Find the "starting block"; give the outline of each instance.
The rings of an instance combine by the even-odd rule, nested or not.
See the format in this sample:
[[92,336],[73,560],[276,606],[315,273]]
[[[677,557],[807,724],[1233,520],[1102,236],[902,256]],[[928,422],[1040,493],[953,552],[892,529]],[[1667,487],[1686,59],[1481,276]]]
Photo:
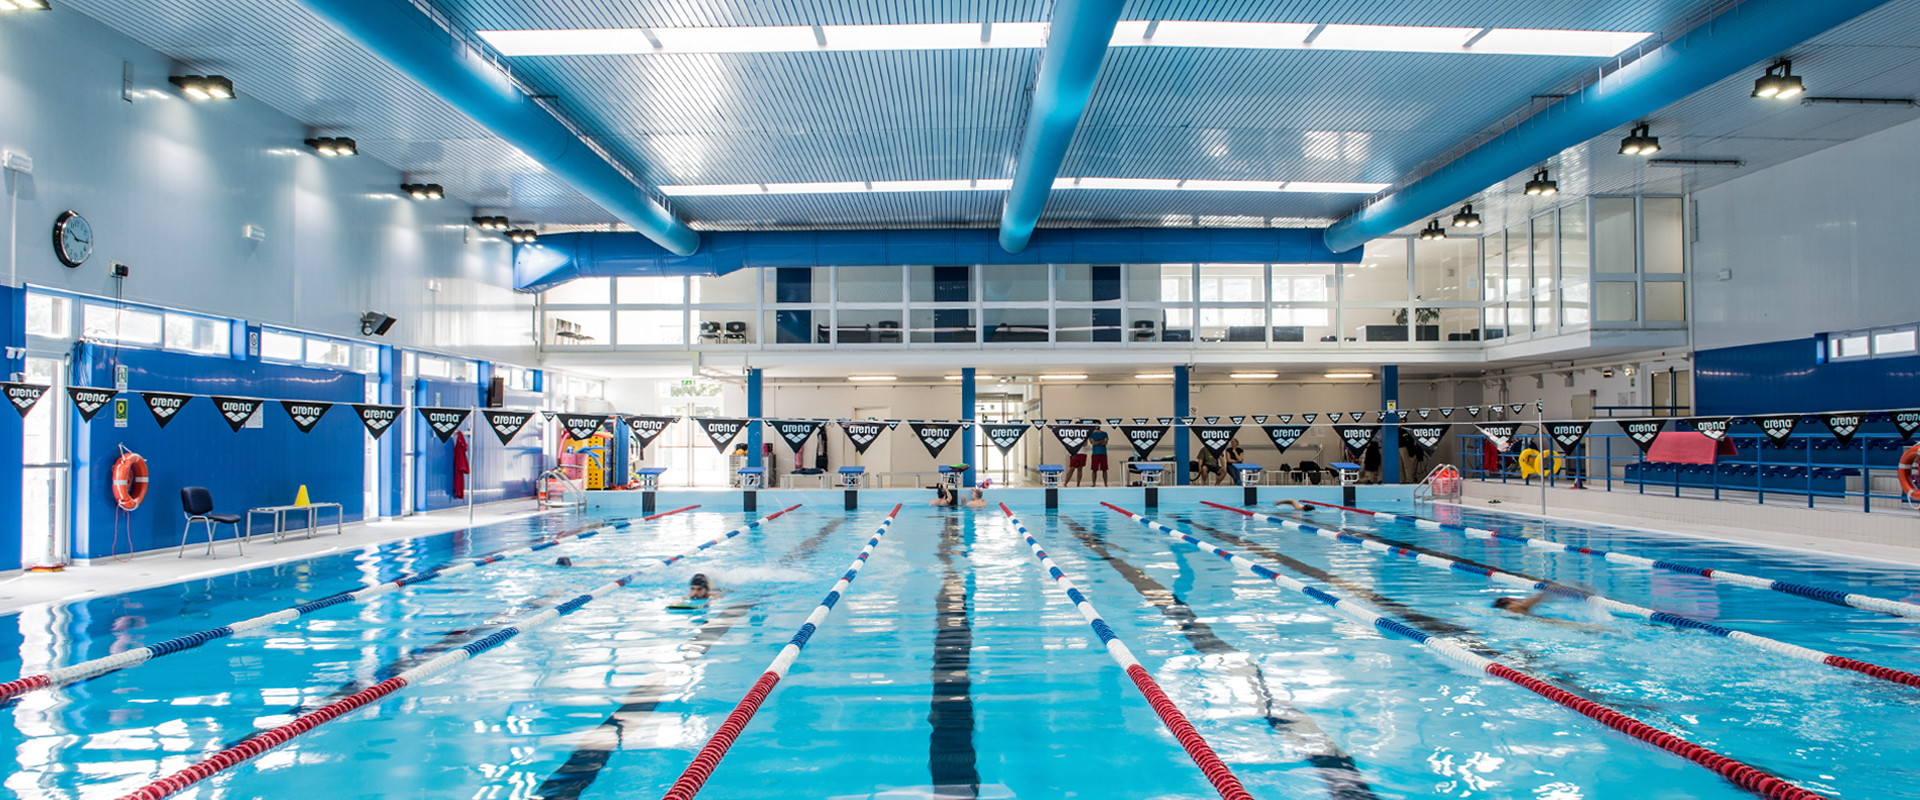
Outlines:
[[740,485],[743,491],[743,511],[757,511],[757,490],[764,484],[765,467],[745,467],[736,471],[740,478]]
[[634,478],[639,482],[639,488],[642,492],[642,514],[653,514],[656,509],[656,494],[660,477],[668,469],[664,467],[643,467],[634,470]]
[[1236,463],[1231,465],[1238,483],[1243,487],[1244,495],[1244,505],[1253,506],[1258,504],[1257,491],[1256,487],[1260,485],[1264,469],[1259,463]]
[[1334,462],[1328,465],[1338,470],[1343,492],[1343,504],[1347,506],[1356,506],[1356,492],[1355,487],[1358,483],[1359,475],[1362,470],[1361,465],[1353,462]]
[[865,470],[864,466],[844,466],[838,469],[845,491],[845,510],[856,510],[858,505],[857,492],[862,484]]

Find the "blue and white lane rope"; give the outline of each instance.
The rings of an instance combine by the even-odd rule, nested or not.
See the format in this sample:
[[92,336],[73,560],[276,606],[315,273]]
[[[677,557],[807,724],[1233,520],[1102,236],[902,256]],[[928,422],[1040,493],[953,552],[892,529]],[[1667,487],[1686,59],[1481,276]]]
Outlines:
[[1421,565],[1445,571],[1480,576],[1494,582],[1582,601],[1603,611],[1642,619],[1678,628],[1698,630],[1800,660],[1826,665],[1913,687],[1920,687],[1920,675],[1856,660],[1709,623],[1616,600],[1559,584],[1470,564],[1454,558],[1399,548],[1352,531],[1323,528],[1280,517],[1258,513],[1211,502],[1202,501],[1207,505],[1310,534],[1370,550],[1412,559]]
[[1757,589],[1773,591],[1842,606],[1903,617],[1920,618],[1920,605],[1851,593],[1840,590],[1763,578],[1600,549],[1563,544],[1542,538],[1440,522],[1428,519],[1310,501],[1306,503],[1369,515],[1382,520],[1409,523],[1421,528],[1443,530],[1478,539],[1496,539],[1555,552],[1570,552],[1600,557],[1610,562],[1699,576],[1720,582]]
[[1157,532],[1211,553],[1242,570],[1327,605],[1358,622],[1406,638],[1443,657],[1503,679],[1622,732],[1704,766],[1742,788],[1771,800],[1827,800],[1821,795],[1803,789],[1780,778],[1653,727],[1634,718],[1578,696],[1551,683],[1472,652],[1450,639],[1425,633],[1398,620],[1386,616],[1354,600],[1280,574],[1211,543],[1107,503],[1101,504]]
[[1225,800],[1253,800],[1251,796],[1225,764],[1137,660],[1066,574],[1054,563],[1034,536],[1003,503],[999,506],[1027,543],[1041,566],[1086,620],[1110,657],[1119,665],[1145,697],[1162,722]]
[[667,800],[690,800],[698,793],[765,700],[797,659],[814,634],[855,579],[888,532],[903,504],[896,504],[848,568],[749,690],[664,796]]
[[305,714],[288,723],[258,733],[210,757],[123,796],[120,800],[161,800],[221,772],[267,752],[316,727],[422,681],[582,607],[597,598],[634,583],[641,576],[700,553],[801,506],[797,504],[725,533],[671,557],[662,558],[657,565],[644,567],[558,605],[472,641],[369,688]]
[[0,685],[0,702],[35,691],[62,686],[142,664],[152,659],[196,648],[209,642],[257,629],[285,623],[319,610],[340,604],[358,602],[411,585],[470,570],[506,559],[553,547],[568,538],[587,539],[607,530],[628,527],[631,521],[599,525],[564,533],[533,545],[503,551],[475,560],[446,565],[354,591],[343,592],[291,608],[215,628],[200,631],[150,645],[56,669],[47,673],[23,677]]

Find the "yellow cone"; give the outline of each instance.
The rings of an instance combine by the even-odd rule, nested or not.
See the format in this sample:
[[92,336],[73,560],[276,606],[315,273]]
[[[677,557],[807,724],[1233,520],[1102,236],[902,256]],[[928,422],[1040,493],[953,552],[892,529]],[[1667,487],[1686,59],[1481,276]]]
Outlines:
[[299,489],[295,500],[294,505],[299,506],[306,506],[310,505],[310,501],[306,485],[301,485]]

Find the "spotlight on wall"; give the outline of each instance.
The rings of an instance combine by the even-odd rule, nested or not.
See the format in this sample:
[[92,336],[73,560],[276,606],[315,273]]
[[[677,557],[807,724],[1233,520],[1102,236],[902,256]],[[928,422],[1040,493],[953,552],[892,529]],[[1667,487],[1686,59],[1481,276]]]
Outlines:
[[1477,227],[1481,224],[1481,216],[1474,212],[1471,204],[1466,204],[1452,218],[1452,227],[1470,228]]
[[411,183],[402,185],[401,190],[416,200],[439,200],[445,197],[444,187],[438,184],[426,184]]
[[394,317],[378,312],[370,311],[363,314],[360,320],[362,335],[385,335],[397,321]]
[[510,226],[509,218],[502,216],[476,216],[472,218],[473,224],[481,230],[494,231],[507,231]]
[[1430,221],[1429,225],[1420,232],[1419,238],[1423,240],[1430,240],[1445,239],[1447,236],[1446,231],[1441,227],[1437,218]]
[[1658,138],[1650,135],[1648,123],[1641,123],[1630,130],[1629,135],[1621,140],[1619,153],[1625,155],[1635,155],[1650,156],[1657,153],[1661,150]]
[[220,100],[233,99],[235,95],[233,82],[223,76],[215,75],[204,76],[194,75],[170,76],[169,81],[179,87],[184,95],[196,100]]
[[1534,175],[1533,179],[1528,182],[1525,187],[1525,193],[1532,196],[1551,195],[1557,194],[1557,182],[1549,179],[1548,169],[1542,169]]
[[1791,74],[1791,61],[1781,60],[1767,68],[1763,77],[1757,79],[1751,96],[1756,98],[1789,99],[1802,93],[1804,88],[1801,78]]
[[323,157],[345,156],[354,156],[358,154],[356,140],[343,137],[320,137],[305,140],[305,144]]
[[511,242],[529,244],[537,242],[538,238],[538,233],[530,229],[515,229],[506,231],[505,235]]

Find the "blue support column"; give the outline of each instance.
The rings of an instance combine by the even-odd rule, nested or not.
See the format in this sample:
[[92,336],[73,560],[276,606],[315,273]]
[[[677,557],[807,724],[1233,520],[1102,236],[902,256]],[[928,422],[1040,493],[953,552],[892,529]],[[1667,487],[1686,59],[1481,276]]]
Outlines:
[[[1382,428],[1381,435],[1382,460],[1381,465],[1381,483],[1392,484],[1400,483],[1400,467],[1399,424],[1389,423]],[[1398,365],[1383,365],[1381,379],[1381,410],[1392,409],[1397,411],[1398,387]]]
[[[379,495],[379,515],[396,519],[405,513],[406,503],[403,449],[406,445],[403,435],[404,426],[396,423],[377,441],[377,457],[381,480],[381,491]],[[378,358],[379,368],[378,403],[389,405],[399,405],[404,399],[401,383],[402,352],[391,346],[381,345]]]
[[[962,368],[961,377],[961,419],[977,422],[975,408],[976,403],[975,368]],[[977,467],[976,436],[975,425],[963,426],[962,443],[964,457],[969,466],[964,476],[964,485],[970,487],[975,485]]]
[[748,467],[763,467],[762,451],[763,433],[763,370],[758,368],[750,368],[747,375],[748,429],[747,437],[748,449]]
[[[0,414],[0,444],[12,457],[0,458],[0,507],[12,511],[10,524],[0,525],[0,572],[9,571],[33,564],[21,564],[23,532],[21,528],[19,512],[23,498],[24,421],[17,413]],[[4,341],[10,352],[23,353],[25,344],[25,292],[23,288],[10,286],[6,288],[4,320]],[[63,392],[49,391],[39,399],[38,404],[47,406],[70,402]],[[6,370],[9,376],[24,371],[24,357],[6,359]],[[43,532],[35,531],[37,538]]]
[[1175,366],[1174,371],[1174,394],[1173,401],[1176,426],[1172,429],[1175,437],[1175,451],[1176,463],[1172,469],[1177,487],[1189,485],[1189,478],[1187,465],[1191,455],[1188,429],[1183,426],[1178,426],[1179,419],[1190,414],[1190,403],[1189,369],[1185,366]]

